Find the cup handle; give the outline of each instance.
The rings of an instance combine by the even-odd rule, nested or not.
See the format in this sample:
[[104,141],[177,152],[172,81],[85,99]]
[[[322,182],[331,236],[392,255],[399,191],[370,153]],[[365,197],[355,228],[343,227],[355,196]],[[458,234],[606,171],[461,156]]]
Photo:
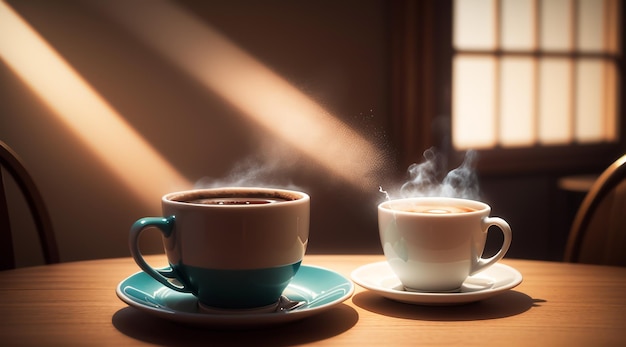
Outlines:
[[495,226],[499,228],[502,232],[504,236],[503,244],[499,251],[491,257],[486,259],[479,256],[478,261],[474,263],[471,270],[469,276],[477,273],[492,265],[504,257],[508,250],[510,246],[512,237],[512,232],[510,227],[508,223],[504,220],[500,218],[496,217],[485,217],[482,222],[483,226],[483,230],[486,234],[490,226]]
[[132,226],[130,230],[129,245],[131,254],[138,266],[146,273],[162,284],[171,289],[182,292],[191,292],[180,284],[174,283],[174,281],[179,282],[174,272],[171,268],[161,269],[155,269],[148,264],[143,257],[140,251],[138,242],[140,234],[148,227],[157,227],[167,238],[171,233],[174,226],[174,216],[169,217],[147,217],[137,220]]

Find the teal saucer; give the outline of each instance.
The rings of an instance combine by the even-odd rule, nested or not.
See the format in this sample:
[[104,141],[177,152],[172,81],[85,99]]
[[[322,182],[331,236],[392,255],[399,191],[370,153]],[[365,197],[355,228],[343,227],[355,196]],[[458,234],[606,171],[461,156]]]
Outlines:
[[295,309],[275,312],[226,314],[202,312],[198,306],[198,300],[191,294],[174,291],[162,285],[144,272],[137,272],[119,283],[116,289],[117,296],[124,302],[131,306],[148,313],[169,320],[188,324],[221,327],[229,327],[241,328],[290,322],[312,316],[341,303],[350,297],[355,290],[352,281],[333,271],[316,266],[302,265],[296,275],[283,293],[289,300],[305,302]]

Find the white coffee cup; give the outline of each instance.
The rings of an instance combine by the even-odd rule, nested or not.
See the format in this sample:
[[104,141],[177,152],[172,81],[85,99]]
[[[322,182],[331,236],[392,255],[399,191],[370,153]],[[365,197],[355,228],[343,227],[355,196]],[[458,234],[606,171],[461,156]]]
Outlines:
[[[507,222],[501,218],[489,216],[491,209],[489,205],[473,200],[436,197],[389,200],[378,205],[379,232],[382,245],[387,261],[406,289],[410,291],[439,292],[456,291],[461,287],[466,278],[483,270],[500,260],[508,251],[512,237],[511,229]],[[495,255],[486,259],[482,257],[488,232],[489,226],[496,226],[502,231],[504,238],[501,248]]]

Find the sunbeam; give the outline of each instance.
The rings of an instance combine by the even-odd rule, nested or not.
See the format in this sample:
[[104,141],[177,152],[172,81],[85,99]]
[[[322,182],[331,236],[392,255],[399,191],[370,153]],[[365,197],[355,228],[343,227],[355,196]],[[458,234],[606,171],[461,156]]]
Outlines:
[[53,112],[111,171],[136,196],[149,206],[154,206],[159,200],[160,195],[172,190],[188,188],[193,185],[150,145],[107,101],[64,60],[62,56],[17,13],[5,1],[0,2],[0,58]]
[[99,2],[98,6],[124,26],[140,40],[153,48],[190,76],[226,100],[267,131],[300,151],[319,164],[322,168],[357,188],[365,190],[376,190],[377,184],[368,176],[384,165],[385,154],[357,132],[330,114],[326,110],[211,27],[180,7],[168,1],[152,1],[149,6],[135,2]]

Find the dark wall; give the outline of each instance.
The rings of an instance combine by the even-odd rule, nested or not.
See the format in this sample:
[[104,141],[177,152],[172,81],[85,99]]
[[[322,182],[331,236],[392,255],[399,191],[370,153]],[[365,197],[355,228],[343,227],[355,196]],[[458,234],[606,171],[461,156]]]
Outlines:
[[[569,173],[541,173],[514,175],[490,176],[483,177],[481,181],[481,188],[484,201],[490,204],[493,209],[493,215],[499,216],[506,219],[512,227],[513,235],[513,241],[507,256],[517,258],[552,260],[560,261],[563,257],[569,231],[575,213],[586,193],[566,190],[558,183],[562,178],[573,174]],[[502,240],[499,233],[494,230],[489,234],[488,252],[493,252]],[[583,171],[576,174],[588,173]]]

